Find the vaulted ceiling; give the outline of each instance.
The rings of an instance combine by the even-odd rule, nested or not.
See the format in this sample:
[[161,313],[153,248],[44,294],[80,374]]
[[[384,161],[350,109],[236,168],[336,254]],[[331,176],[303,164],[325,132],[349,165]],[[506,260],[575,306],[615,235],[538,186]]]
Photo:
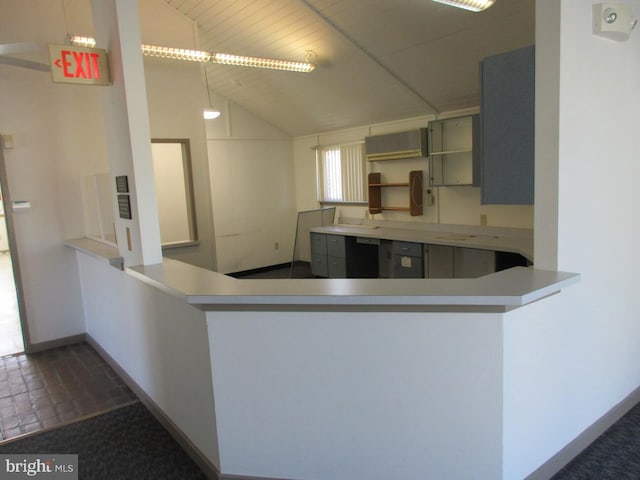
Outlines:
[[479,62],[483,57],[534,44],[535,0],[497,0],[494,6],[483,12],[473,13],[425,0],[165,0],[169,5],[197,23],[201,50],[304,61],[306,51],[313,51],[317,57],[315,70],[308,74],[211,64],[206,67],[212,97],[221,96],[251,111],[291,135],[296,136],[478,106],[479,102]]

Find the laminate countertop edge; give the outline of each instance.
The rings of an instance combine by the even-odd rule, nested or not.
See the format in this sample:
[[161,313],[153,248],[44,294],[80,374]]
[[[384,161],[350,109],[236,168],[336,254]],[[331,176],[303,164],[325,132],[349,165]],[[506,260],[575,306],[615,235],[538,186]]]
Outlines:
[[125,268],[127,273],[172,295],[182,297],[190,304],[206,310],[388,310],[491,312],[502,312],[517,308],[557,293],[580,280],[580,275],[575,273],[538,270],[528,267],[517,267],[474,279],[238,279],[171,259],[164,259],[163,263]]
[[119,253],[118,249],[115,247],[99,241],[85,237],[80,238],[70,239],[64,242],[65,245],[73,249],[78,251],[100,259],[105,259],[112,266],[123,271],[124,267],[124,258]]

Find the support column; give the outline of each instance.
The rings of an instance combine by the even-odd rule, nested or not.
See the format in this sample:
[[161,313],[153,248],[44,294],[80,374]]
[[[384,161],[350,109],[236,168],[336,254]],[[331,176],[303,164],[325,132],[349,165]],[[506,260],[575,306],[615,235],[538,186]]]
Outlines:
[[535,267],[539,269],[558,270],[558,232],[559,218],[558,213],[559,187],[558,180],[559,170],[560,88],[560,62],[561,2],[554,0],[536,0],[536,72],[535,83],[536,87],[535,134],[535,176],[534,249]]
[[127,175],[132,219],[120,218],[117,193],[114,194],[115,224],[118,247],[126,266],[141,264],[148,265],[162,262],[162,256],[159,223],[153,169],[146,89],[143,60],[140,46],[141,41],[137,0],[92,0],[92,6],[95,36],[98,47],[109,51],[112,86],[103,88],[103,106],[110,172],[114,180],[112,184],[115,193],[115,176]]

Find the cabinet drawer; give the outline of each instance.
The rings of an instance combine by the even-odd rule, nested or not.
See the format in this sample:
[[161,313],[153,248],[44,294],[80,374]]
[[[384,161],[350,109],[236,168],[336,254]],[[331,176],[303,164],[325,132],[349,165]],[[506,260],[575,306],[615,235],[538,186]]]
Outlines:
[[393,241],[392,249],[392,253],[422,258],[423,244],[421,243],[410,242],[400,241]]
[[345,257],[345,237],[341,235],[331,235],[326,235],[327,249],[327,255],[335,257]]
[[327,255],[311,254],[311,271],[312,275],[322,277],[329,277],[328,270]]
[[312,254],[317,254],[326,255],[327,251],[327,247],[326,234],[318,233],[311,232],[310,237],[310,241],[311,245],[310,246]]
[[422,257],[418,257],[399,254],[393,254],[393,278],[423,278],[423,264]]
[[334,257],[331,256],[327,257],[328,277],[331,278],[346,278],[347,276],[346,259],[343,257]]
[[381,241],[377,238],[361,237],[357,237],[356,239],[356,243],[360,244],[375,245],[380,245]]

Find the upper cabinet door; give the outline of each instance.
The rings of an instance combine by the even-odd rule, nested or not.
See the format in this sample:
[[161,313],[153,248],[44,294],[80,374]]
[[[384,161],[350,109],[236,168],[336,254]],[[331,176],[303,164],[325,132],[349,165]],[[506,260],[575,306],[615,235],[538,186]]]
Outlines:
[[534,204],[534,121],[535,99],[535,47],[531,46],[525,48],[487,58],[481,62],[481,200],[483,204]]

